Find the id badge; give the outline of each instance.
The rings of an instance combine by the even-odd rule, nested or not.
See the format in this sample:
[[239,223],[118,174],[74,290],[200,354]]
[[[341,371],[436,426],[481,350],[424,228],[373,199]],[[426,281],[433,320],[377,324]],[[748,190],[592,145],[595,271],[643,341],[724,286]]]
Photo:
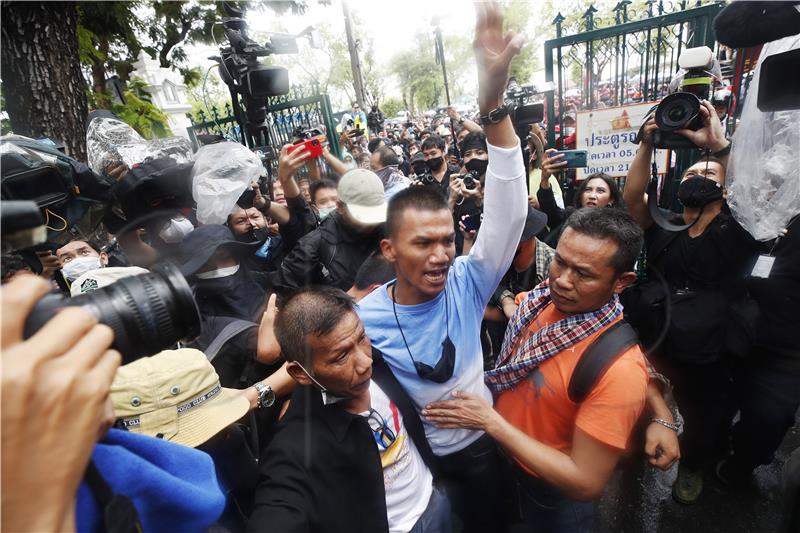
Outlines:
[[752,273],[752,277],[765,278],[763,279],[769,278],[770,273],[775,260],[775,256],[764,255],[760,255],[753,269]]

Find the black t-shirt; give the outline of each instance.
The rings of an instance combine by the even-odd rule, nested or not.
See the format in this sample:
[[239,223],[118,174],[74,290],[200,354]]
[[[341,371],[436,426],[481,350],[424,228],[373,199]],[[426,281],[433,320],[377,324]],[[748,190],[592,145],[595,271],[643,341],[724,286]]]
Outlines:
[[768,278],[747,276],[747,286],[750,295],[759,305],[760,316],[756,330],[756,340],[752,361],[800,375],[800,336],[797,331],[800,320],[800,255],[800,214],[788,224],[786,235],[777,241],[773,240],[762,244],[761,254],[771,254],[775,259]]
[[[688,230],[683,230],[676,235],[654,224],[644,233],[648,252],[648,262],[654,262],[660,268],[672,290],[684,289],[695,290],[729,288],[730,283],[741,282],[753,263],[755,251],[755,243],[751,236],[738,224],[732,216],[723,212],[716,217],[702,234],[694,238],[689,236]],[[682,216],[670,213],[673,223],[683,223]]]

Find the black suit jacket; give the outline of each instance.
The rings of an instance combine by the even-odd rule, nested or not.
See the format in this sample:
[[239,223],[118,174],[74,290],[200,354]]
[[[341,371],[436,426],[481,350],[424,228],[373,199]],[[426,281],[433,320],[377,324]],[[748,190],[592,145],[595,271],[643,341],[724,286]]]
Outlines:
[[[366,418],[348,413],[335,404],[324,406],[319,390],[309,386],[298,386],[292,396],[290,407],[278,426],[276,436],[262,454],[259,485],[256,491],[254,510],[248,523],[248,532],[269,531],[283,533],[378,533],[388,531],[383,474],[380,456]],[[410,399],[388,369],[380,353],[373,349],[373,378],[401,412],[406,429],[429,468],[433,465],[433,454],[427,442],[422,425]]]

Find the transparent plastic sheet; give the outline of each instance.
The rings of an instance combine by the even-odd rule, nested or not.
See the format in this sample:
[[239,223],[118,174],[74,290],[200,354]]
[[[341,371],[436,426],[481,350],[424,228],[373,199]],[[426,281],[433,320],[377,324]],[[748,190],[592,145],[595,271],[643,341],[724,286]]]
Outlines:
[[257,155],[241,144],[233,142],[222,142],[201,147],[196,154],[192,175],[192,193],[197,206],[197,220],[203,224],[220,224],[224,223],[241,195],[252,181],[256,181],[266,170]]
[[762,112],[756,107],[762,62],[767,56],[800,48],[800,35],[795,35],[764,45],[754,77],[750,84],[740,122],[732,139],[733,143],[727,176],[728,203],[735,218],[755,239],[762,241],[775,238],[795,214],[800,213],[800,110],[772,112]]
[[188,163],[192,161],[192,147],[190,141],[183,137],[173,137],[148,141],[142,138],[131,126],[117,119],[106,117],[97,117],[92,119],[87,128],[87,157],[90,168],[98,174],[102,174],[109,165],[122,163],[128,167],[151,160],[167,157],[174,159],[178,163]]

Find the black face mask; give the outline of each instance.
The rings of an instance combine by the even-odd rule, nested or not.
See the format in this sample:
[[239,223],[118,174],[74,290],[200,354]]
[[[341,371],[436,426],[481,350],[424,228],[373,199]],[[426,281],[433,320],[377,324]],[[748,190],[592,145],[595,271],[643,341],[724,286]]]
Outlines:
[[723,193],[722,186],[714,180],[701,176],[693,176],[682,181],[679,186],[678,193],[678,198],[685,207],[700,208],[705,206],[710,203],[723,198]]
[[248,243],[255,242],[265,242],[269,235],[269,231],[266,229],[254,229],[249,232],[242,235],[235,235],[235,239],[240,242]]
[[431,158],[433,159],[426,160],[426,164],[431,171],[435,172],[441,169],[444,163],[443,157]]
[[480,175],[484,175],[488,166],[488,160],[473,158],[465,164],[465,168],[469,171],[473,171]]
[[442,344],[442,350],[440,358],[436,364],[435,369],[429,365],[418,361],[414,361],[414,366],[419,377],[428,380],[438,383],[443,383],[451,379],[454,371],[456,351],[452,342],[448,335],[444,340]]
[[[440,357],[436,364],[435,368],[425,363],[416,361],[408,345],[397,315],[395,302],[396,294],[392,294],[392,298],[393,310],[397,325],[402,337],[408,353],[414,365],[417,374],[420,378],[432,381],[438,383],[443,383],[452,378],[454,370],[456,354],[456,349],[449,336],[449,312],[447,306],[446,294],[445,298],[446,324],[446,336],[442,344],[442,349]],[[396,290],[397,285],[393,284],[394,290]]]

